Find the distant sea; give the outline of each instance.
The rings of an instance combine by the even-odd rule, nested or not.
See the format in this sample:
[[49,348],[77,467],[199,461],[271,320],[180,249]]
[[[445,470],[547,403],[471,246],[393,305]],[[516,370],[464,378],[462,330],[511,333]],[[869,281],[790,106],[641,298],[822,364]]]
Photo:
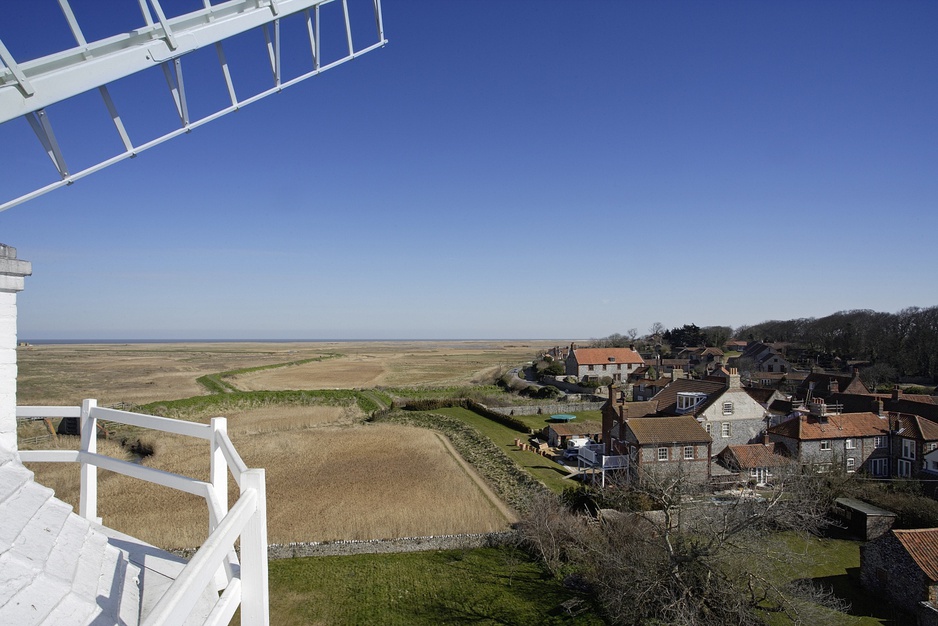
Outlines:
[[527,339],[510,338],[506,339],[476,338],[445,338],[423,339],[410,338],[402,339],[336,339],[332,338],[324,339],[193,339],[189,338],[179,339],[38,339],[18,338],[19,343],[25,342],[33,345],[56,344],[162,344],[185,343],[305,343],[380,342],[413,342],[418,341],[437,342],[520,341],[555,341],[551,339]]

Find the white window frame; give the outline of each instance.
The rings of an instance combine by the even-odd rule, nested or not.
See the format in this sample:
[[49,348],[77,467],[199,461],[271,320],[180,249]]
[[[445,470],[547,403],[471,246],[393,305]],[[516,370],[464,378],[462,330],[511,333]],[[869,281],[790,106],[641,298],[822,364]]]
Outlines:
[[870,474],[874,476],[886,476],[888,472],[888,459],[883,458],[870,459]]
[[831,441],[829,440],[820,440],[819,445],[819,450],[822,451],[830,451],[831,449]]
[[916,456],[915,443],[916,443],[914,439],[904,438],[902,440],[902,458],[911,460],[915,460]]
[[845,441],[845,449],[852,450],[852,449],[856,449],[856,440],[852,438],[847,438]]
[[721,438],[727,438],[731,437],[731,424],[728,422],[722,422],[721,425]]
[[723,402],[722,409],[723,415],[732,415],[734,412],[734,405],[732,401]]
[[706,422],[704,425],[705,430],[708,435],[712,435],[712,425],[710,422]]
[[694,460],[694,446],[683,446],[683,460]]
[[897,463],[897,476],[905,478],[911,477],[911,462],[907,460],[901,459]]
[[887,447],[887,437],[882,435],[874,437],[874,448],[883,448]]
[[668,447],[657,447],[657,461],[669,461]]
[[846,457],[846,470],[849,474],[855,472],[856,466],[856,459],[853,457]]

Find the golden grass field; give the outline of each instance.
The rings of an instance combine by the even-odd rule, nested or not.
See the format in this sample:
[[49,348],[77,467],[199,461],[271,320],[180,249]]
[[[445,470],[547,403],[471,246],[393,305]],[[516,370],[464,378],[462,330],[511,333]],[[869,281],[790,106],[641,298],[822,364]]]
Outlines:
[[140,404],[160,400],[181,399],[206,392],[195,380],[201,376],[219,372],[295,361],[337,354],[341,356],[314,363],[259,371],[233,377],[231,381],[244,390],[359,388],[382,386],[446,386],[491,382],[498,371],[532,359],[538,351],[553,346],[557,342],[537,341],[513,342],[478,341],[424,342],[418,341],[388,342],[209,343],[195,344],[86,344],[36,345],[18,349],[18,403],[22,405],[77,404],[84,398],[96,398],[102,406],[123,402]]
[[[486,532],[506,528],[515,518],[437,432],[403,426],[365,423],[357,405],[341,406],[275,406],[227,414],[231,439],[249,467],[265,467],[267,476],[269,542],[274,543]],[[547,342],[505,344],[474,342],[437,344],[417,342],[362,343],[310,344],[165,344],[110,346],[38,346],[19,351],[19,404],[74,404],[84,397],[98,397],[100,405],[186,397],[205,392],[193,380],[204,374],[340,353],[344,356],[315,363],[260,371],[234,377],[235,385],[245,390],[465,384],[485,381],[486,373],[530,360]],[[207,532],[207,511],[202,499],[102,471],[99,478],[99,513],[107,525],[165,548],[199,546]],[[169,435],[146,435],[157,451],[144,462],[150,466],[203,479],[208,477],[208,443]],[[39,481],[53,488],[59,497],[77,507],[78,467],[70,464],[30,464]],[[123,459],[127,454],[117,442],[100,440],[101,451]],[[60,447],[77,447],[76,438],[60,437]],[[41,432],[41,423],[22,427],[30,436]],[[231,503],[236,498],[232,481]]]

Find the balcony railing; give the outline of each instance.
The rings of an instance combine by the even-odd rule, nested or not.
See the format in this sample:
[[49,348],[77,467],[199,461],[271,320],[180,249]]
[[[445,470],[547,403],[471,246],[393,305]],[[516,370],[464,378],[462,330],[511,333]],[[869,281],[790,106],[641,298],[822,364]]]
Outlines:
[[[80,464],[80,489],[79,516],[100,523],[97,513],[97,467],[103,469],[203,497],[208,507],[209,535],[142,623],[147,626],[183,624],[187,620],[208,585],[213,582],[222,592],[204,624],[227,625],[240,605],[242,624],[269,625],[265,474],[263,469],[249,469],[238,454],[227,434],[227,420],[221,417],[212,419],[209,425],[98,407],[95,400],[85,400],[80,407],[17,406],[17,418],[79,418],[81,441],[79,450],[20,450],[19,455],[23,462],[76,462]],[[210,442],[210,478],[208,482],[97,454],[97,420],[105,420],[152,430],[203,439]],[[229,471],[240,488],[239,500],[228,509],[228,475]],[[233,546],[240,538],[240,560]]]

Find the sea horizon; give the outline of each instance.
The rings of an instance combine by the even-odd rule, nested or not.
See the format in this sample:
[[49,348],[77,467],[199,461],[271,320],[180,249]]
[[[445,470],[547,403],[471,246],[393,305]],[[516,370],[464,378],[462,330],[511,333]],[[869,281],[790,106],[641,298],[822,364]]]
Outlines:
[[467,342],[496,341],[500,342],[511,341],[570,341],[547,338],[340,338],[303,339],[289,338],[270,339],[256,338],[206,338],[136,339],[37,339],[19,338],[17,344],[45,345],[66,344],[70,345],[89,344],[162,344],[185,343],[342,343],[365,342]]

